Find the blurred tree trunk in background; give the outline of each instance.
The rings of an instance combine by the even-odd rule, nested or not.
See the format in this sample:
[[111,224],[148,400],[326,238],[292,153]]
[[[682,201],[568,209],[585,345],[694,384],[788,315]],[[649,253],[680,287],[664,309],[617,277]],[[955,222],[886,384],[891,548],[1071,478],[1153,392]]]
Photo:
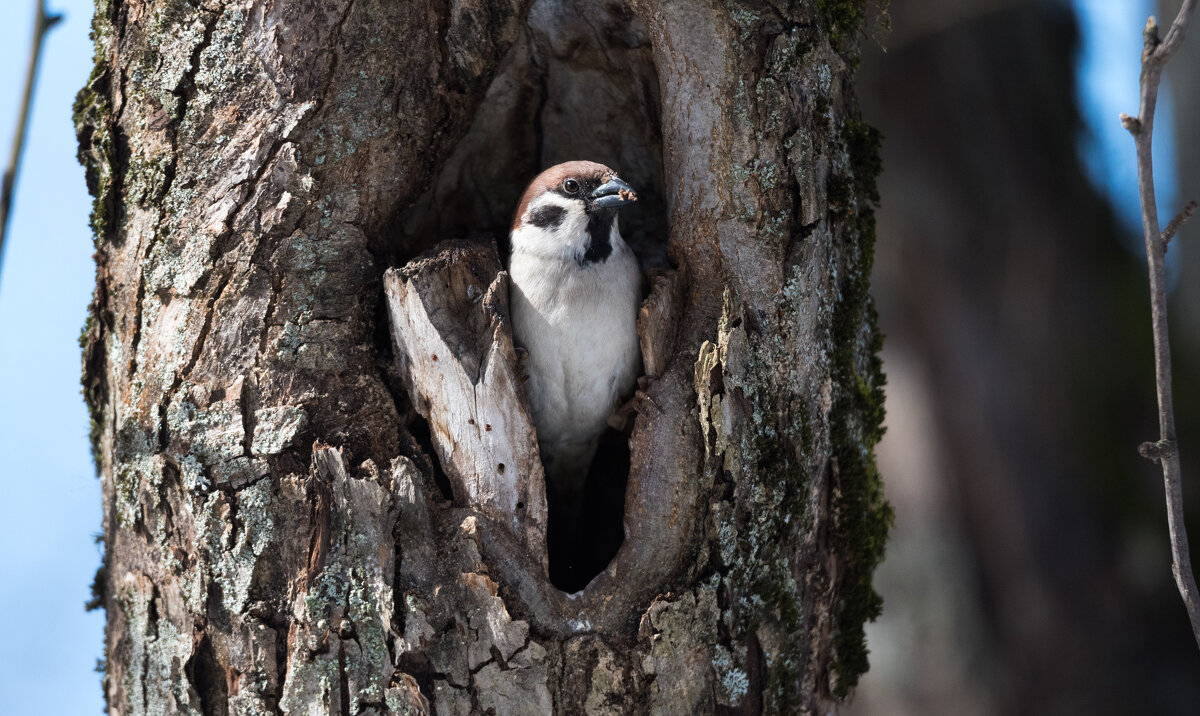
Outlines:
[[[1170,93],[1170,104],[1163,107],[1172,111],[1178,175],[1178,205],[1160,207],[1164,224],[1190,200],[1200,200],[1200,109],[1200,32],[1193,23],[1174,60],[1166,67],[1164,88]],[[1193,219],[1181,228],[1176,239],[1171,242],[1168,253],[1169,275],[1176,277],[1172,285],[1171,337],[1175,352],[1186,358],[1176,369],[1176,392],[1183,396],[1200,394],[1200,362],[1194,358],[1200,355],[1200,223]],[[1183,442],[1200,430],[1200,411],[1180,417],[1179,434]],[[1158,17],[1174,19],[1183,0],[1160,0]],[[1184,459],[1185,495],[1200,490],[1187,456],[1180,456]],[[1161,138],[1156,135],[1156,144],[1167,139],[1165,133]]]
[[[84,342],[85,386],[104,498],[106,556],[96,595],[107,611],[105,693],[111,714],[350,713],[685,713],[829,712],[866,669],[861,625],[880,608],[870,583],[890,521],[871,453],[882,417],[877,335],[867,288],[872,252],[877,136],[859,120],[854,88],[860,3],[730,3],[683,1],[466,0],[453,3],[97,0],[95,73],[79,98],[76,120],[95,205],[97,287]],[[624,527],[628,537],[608,570],[571,599],[550,585],[537,555],[460,494],[442,496],[427,431],[394,375],[382,303],[381,274],[448,237],[478,235],[504,243],[511,209],[524,184],[543,166],[567,158],[592,158],[618,167],[645,198],[629,227],[630,241],[648,266],[675,266],[686,283],[666,325],[676,342],[633,429]]]
[[[892,0],[887,55],[865,58],[861,87],[865,114],[885,135],[876,281],[889,375],[888,432],[879,449],[898,523],[878,584],[890,608],[869,632],[873,666],[851,711],[857,714],[1187,714],[1200,702],[1200,664],[1172,578],[1160,479],[1134,448],[1156,433],[1149,311],[1142,256],[1125,250],[1110,212],[1081,171],[1075,145],[1081,128],[1074,97],[1075,24],[1066,4],[1001,0],[980,4]],[[1180,428],[1185,457],[1196,437]],[[1200,492],[1191,480],[1187,496],[1192,505]],[[1195,132],[1181,134],[1195,151]],[[1197,362],[1194,352],[1176,364]]]

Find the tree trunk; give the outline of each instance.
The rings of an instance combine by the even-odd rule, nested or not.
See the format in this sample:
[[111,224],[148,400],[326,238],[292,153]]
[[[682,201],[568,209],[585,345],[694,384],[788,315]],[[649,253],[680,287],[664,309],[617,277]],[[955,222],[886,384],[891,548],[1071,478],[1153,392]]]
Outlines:
[[[880,609],[870,581],[891,521],[871,455],[883,413],[877,336],[867,286],[872,254],[877,137],[859,118],[852,87],[862,9],[857,2],[717,2],[713,0],[462,0],[457,2],[97,0],[97,68],[77,104],[77,126],[95,204],[97,287],[84,341],[84,379],[105,503],[106,557],[96,585],[107,614],[105,692],[111,713],[826,713],[847,695],[867,666],[861,626]],[[623,230],[654,280],[639,323],[650,376],[631,427],[593,469],[598,520],[616,534],[608,553],[599,539],[575,595],[556,588],[554,534],[507,323],[506,279],[499,270],[515,199],[539,168],[576,157],[609,163],[643,198]]]

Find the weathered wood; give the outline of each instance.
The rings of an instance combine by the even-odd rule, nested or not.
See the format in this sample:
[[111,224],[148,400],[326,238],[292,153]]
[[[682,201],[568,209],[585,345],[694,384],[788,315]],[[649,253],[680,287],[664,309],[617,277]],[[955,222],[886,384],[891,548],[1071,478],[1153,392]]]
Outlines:
[[546,517],[545,482],[532,420],[518,393],[518,370],[508,313],[508,277],[500,268],[494,247],[460,241],[446,243],[430,256],[413,261],[400,270],[389,270],[383,279],[399,371],[417,410],[428,422],[439,462],[450,478],[456,504],[471,507],[507,526],[532,554],[546,554]]
[[[610,566],[579,594],[569,599],[546,578],[544,477],[537,451],[536,434],[519,392],[507,305],[507,274],[500,271],[494,247],[462,240],[445,242],[430,253],[386,274],[385,287],[398,367],[418,411],[428,422],[439,460],[451,479],[455,504],[469,509],[455,513],[455,521],[469,520],[484,537],[481,549],[507,584],[513,585],[523,606],[540,631],[568,637],[579,632],[631,633],[641,608],[682,568],[692,522],[672,517],[693,510],[697,486],[675,469],[688,443],[679,441],[676,431],[655,425],[680,426],[684,434],[696,430],[690,421],[667,417],[668,411],[654,402],[657,422],[649,422],[652,438],[640,440],[627,508],[627,541]],[[661,272],[641,311],[641,342],[659,352],[651,365],[661,370],[676,329],[682,280],[679,272]],[[663,401],[675,416],[686,415],[690,407],[677,401]],[[688,392],[677,387],[653,393],[683,397]],[[506,526],[515,542],[496,528]]]
[[637,327],[645,375],[653,379],[662,375],[675,354],[676,339],[682,314],[683,301],[686,288],[686,273],[680,270],[654,272],[649,278],[650,293],[639,310],[637,321]]

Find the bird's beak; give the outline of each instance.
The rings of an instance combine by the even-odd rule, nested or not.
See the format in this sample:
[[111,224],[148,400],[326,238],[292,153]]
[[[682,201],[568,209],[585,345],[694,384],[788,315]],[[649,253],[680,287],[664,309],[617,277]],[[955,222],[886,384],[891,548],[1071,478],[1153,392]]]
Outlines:
[[591,196],[593,200],[593,205],[603,208],[613,208],[632,203],[637,201],[637,195],[629,185],[617,177],[612,177],[611,179],[594,190]]

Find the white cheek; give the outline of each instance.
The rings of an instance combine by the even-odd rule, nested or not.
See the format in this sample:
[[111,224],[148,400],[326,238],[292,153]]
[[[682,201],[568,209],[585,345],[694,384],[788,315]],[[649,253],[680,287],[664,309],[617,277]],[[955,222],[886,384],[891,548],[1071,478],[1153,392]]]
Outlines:
[[[531,202],[523,216],[521,227],[512,233],[513,250],[544,256],[573,256],[584,253],[587,247],[587,230],[588,217],[581,203],[577,200],[571,200],[554,193],[546,193]],[[525,223],[531,212],[550,206],[560,207],[566,212],[561,222],[556,226],[541,228]]]

